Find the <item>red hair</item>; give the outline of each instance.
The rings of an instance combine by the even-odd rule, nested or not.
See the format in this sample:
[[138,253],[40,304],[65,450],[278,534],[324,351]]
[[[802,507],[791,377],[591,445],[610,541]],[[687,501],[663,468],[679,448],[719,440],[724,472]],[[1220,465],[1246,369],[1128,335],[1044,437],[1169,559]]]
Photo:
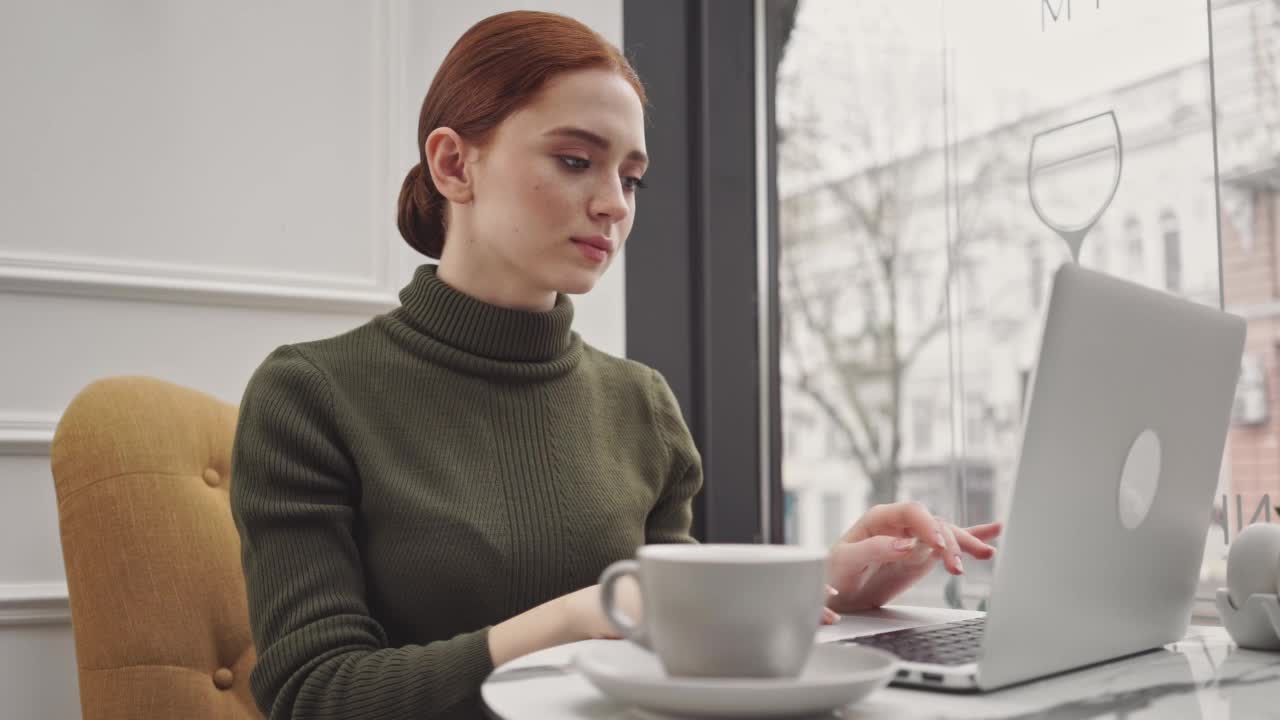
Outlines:
[[464,139],[482,145],[508,115],[532,102],[544,84],[559,74],[578,70],[603,69],[618,72],[635,90],[643,105],[648,102],[639,78],[623,54],[599,34],[577,20],[548,12],[514,11],[488,17],[471,27],[453,46],[437,72],[422,104],[418,130],[419,164],[409,171],[399,195],[397,225],[406,242],[420,253],[438,259],[444,247],[446,201],[434,185],[426,165],[424,145],[429,134],[438,127],[450,127]]

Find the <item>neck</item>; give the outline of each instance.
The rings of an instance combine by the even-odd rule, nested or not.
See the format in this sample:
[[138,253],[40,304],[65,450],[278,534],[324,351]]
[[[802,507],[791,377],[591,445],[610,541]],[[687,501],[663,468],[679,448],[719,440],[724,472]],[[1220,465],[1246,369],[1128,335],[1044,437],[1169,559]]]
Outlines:
[[482,301],[458,290],[439,278],[436,265],[425,264],[418,267],[411,282],[400,291],[401,307],[390,313],[392,321],[397,321],[417,332],[407,336],[417,338],[422,355],[442,364],[471,372],[514,378],[537,375],[548,368],[559,368],[558,372],[572,368],[580,354],[583,343],[572,330],[573,306],[568,296],[558,294],[554,308],[546,312],[532,312],[500,307]]
[[460,292],[488,304],[508,309],[537,312],[549,311],[555,306],[556,291],[532,287],[526,276],[499,258],[482,256],[481,246],[468,238],[451,236],[446,238],[437,273],[439,279]]

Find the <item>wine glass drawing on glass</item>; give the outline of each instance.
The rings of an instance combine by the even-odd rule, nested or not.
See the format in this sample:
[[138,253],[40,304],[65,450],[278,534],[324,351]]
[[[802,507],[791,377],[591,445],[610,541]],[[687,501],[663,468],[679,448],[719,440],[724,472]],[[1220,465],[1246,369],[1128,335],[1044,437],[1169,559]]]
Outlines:
[[1119,185],[1123,162],[1123,146],[1116,116],[1111,110],[1042,131],[1033,136],[1028,158],[1027,183],[1031,205],[1038,217],[1067,243],[1074,261],[1078,262],[1083,241],[1113,200]]

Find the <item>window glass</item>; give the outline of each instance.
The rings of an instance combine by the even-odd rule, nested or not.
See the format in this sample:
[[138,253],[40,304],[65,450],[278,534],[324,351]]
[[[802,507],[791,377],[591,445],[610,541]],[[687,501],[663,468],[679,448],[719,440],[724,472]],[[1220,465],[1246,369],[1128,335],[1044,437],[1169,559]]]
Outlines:
[[[1271,409],[1280,325],[1280,284],[1274,271],[1280,179],[1280,5],[1270,0],[1225,0],[1212,4],[1215,61],[1210,65],[1209,8],[1204,0],[1044,0],[1015,3],[971,3],[960,0],[803,0],[798,3],[777,74],[776,96],[782,427],[802,417],[842,439],[803,459],[784,451],[782,483],[789,495],[820,487],[822,503],[789,503],[787,537],[803,544],[829,542],[835,507],[847,523],[872,504],[917,499],[961,525],[1005,516],[1012,486],[1027,379],[1034,363],[1049,279],[1061,263],[1072,262],[1238,313],[1249,318],[1249,349],[1218,487],[1203,564],[1201,597],[1224,582],[1226,546],[1243,524],[1270,520],[1280,497],[1280,428]],[[903,602],[976,607],[986,590],[990,564],[966,561],[967,577],[956,582],[940,571],[910,592]],[[1219,109],[1215,134],[1211,71]]]

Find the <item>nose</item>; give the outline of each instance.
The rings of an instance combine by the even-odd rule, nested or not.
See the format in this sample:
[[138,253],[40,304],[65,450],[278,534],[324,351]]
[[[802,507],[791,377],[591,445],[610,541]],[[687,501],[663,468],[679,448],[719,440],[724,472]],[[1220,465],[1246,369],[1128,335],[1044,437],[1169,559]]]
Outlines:
[[597,189],[590,202],[589,212],[594,220],[603,220],[612,224],[620,222],[628,216],[630,209],[621,181],[615,178],[612,182],[603,182]]

